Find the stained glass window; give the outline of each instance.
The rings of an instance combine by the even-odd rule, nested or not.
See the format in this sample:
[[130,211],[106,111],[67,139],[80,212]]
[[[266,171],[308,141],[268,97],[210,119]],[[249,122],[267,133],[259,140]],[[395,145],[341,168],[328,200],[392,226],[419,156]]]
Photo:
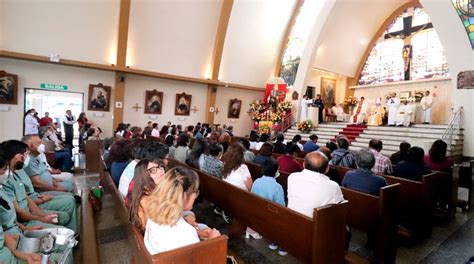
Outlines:
[[305,45],[310,32],[310,28],[313,23],[315,10],[320,9],[322,5],[318,4],[318,1],[304,1],[298,13],[297,17],[288,37],[288,42],[283,52],[280,71],[280,75],[285,81],[289,87],[293,86],[300,61],[303,51]]
[[406,10],[389,25],[384,33],[379,39],[374,46],[368,57],[360,76],[358,84],[363,85],[377,84],[407,80],[416,80],[450,76],[448,66],[441,43],[427,13],[421,8],[410,8]]
[[470,0],[452,0],[453,5],[457,12],[465,28],[467,33],[473,49],[474,49],[474,3]]

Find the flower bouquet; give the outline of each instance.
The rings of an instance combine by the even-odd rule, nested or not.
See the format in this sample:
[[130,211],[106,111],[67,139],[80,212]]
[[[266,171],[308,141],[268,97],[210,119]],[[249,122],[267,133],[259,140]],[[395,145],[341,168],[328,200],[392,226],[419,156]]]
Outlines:
[[306,120],[297,124],[297,129],[302,132],[307,133],[311,132],[313,129],[313,124],[311,120]]
[[357,101],[356,97],[352,96],[349,96],[345,98],[343,102],[343,105],[346,106],[352,107],[357,105],[358,101]]

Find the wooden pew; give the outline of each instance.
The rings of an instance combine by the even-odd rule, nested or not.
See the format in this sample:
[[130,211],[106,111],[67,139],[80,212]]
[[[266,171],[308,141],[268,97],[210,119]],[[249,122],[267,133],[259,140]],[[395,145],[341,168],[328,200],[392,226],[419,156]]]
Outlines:
[[[260,197],[254,194],[236,187],[217,178],[206,174],[196,169],[200,179],[200,192],[203,197],[220,207],[232,216],[231,235],[240,236],[247,225],[297,258],[306,263],[344,263],[344,257],[345,229],[347,202],[335,205],[331,205],[315,209],[313,219]],[[168,166],[171,168],[175,166],[184,165],[173,159],[169,159]]]
[[99,169],[101,161],[100,151],[102,148],[103,144],[102,140],[87,140],[85,144],[85,150],[86,168],[86,172],[90,173],[93,172],[99,172]]
[[89,198],[90,188],[84,188],[82,189],[81,216],[81,221],[80,234],[81,240],[79,246],[81,255],[81,259],[80,263],[94,264],[98,264],[100,261],[98,250],[96,235],[96,230],[94,222],[94,212],[91,203],[89,202]]
[[347,224],[351,227],[367,232],[370,242],[373,238],[375,257],[377,263],[395,263],[396,258],[397,246],[398,214],[398,203],[400,184],[396,184],[386,186],[380,189],[380,196],[375,196],[342,187],[341,188],[344,198],[349,201],[347,216]]
[[222,236],[183,247],[154,255],[150,255],[146,249],[141,232],[136,229],[129,221],[129,214],[122,197],[119,191],[115,185],[109,173],[104,170],[104,163],[101,161],[101,171],[100,175],[102,184],[106,193],[111,193],[114,200],[116,210],[122,224],[128,235],[128,239],[133,248],[134,254],[131,263],[143,264],[141,263],[152,264],[193,263],[193,264],[206,263],[225,263],[227,255],[227,236]]

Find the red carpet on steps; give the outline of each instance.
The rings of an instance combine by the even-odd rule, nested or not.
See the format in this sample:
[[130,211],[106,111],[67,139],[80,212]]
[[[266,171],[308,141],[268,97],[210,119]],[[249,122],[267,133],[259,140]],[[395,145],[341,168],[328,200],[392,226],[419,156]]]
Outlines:
[[350,142],[354,141],[367,127],[366,125],[362,125],[350,124],[346,126],[348,127],[343,128],[343,131],[339,133],[339,135],[343,135],[348,138]]

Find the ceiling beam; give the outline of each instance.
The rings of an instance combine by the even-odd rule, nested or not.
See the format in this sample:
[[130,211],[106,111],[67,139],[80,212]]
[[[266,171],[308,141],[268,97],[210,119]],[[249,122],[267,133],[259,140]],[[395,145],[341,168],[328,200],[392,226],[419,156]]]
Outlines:
[[[216,81],[218,82],[223,51],[226,36],[229,22],[234,2],[234,0],[224,0],[222,4],[221,10],[219,18],[217,30],[215,39],[211,61],[210,73],[210,77],[211,81]],[[210,107],[215,107],[216,102],[217,88],[218,84],[209,84],[207,93],[206,114],[206,123],[214,124],[214,112],[209,111]]]
[[290,35],[300,11],[303,4],[304,4],[304,0],[297,0],[291,16],[286,28],[285,33],[280,46],[278,55],[274,71],[274,77],[278,77],[280,75],[283,53],[288,44],[289,38]]

